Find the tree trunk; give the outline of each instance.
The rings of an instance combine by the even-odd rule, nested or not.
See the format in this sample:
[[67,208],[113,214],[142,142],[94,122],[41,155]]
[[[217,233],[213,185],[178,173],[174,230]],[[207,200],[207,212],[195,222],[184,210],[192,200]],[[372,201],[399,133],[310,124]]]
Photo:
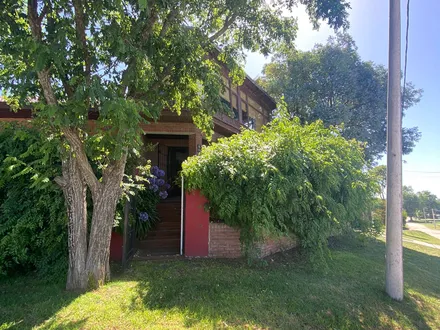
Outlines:
[[81,175],[76,160],[71,154],[68,159],[64,160],[62,166],[63,177],[54,179],[62,189],[64,194],[68,218],[68,243],[69,259],[68,272],[66,286],[67,290],[83,291],[87,289],[86,272],[87,240],[87,212],[86,195],[87,187]]
[[124,172],[126,160],[125,155],[103,174],[103,184],[100,190],[93,198],[93,209],[91,233],[90,233],[88,253],[86,265],[87,281],[88,289],[93,289],[102,285],[110,279],[110,272],[109,261],[110,251],[111,233],[115,217],[116,206],[121,196],[121,184]]

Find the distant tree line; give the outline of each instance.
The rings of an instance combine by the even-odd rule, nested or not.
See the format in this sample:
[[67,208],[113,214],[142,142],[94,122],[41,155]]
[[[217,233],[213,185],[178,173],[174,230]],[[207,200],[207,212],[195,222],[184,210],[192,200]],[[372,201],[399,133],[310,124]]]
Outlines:
[[415,192],[411,186],[403,186],[403,207],[407,212],[411,220],[413,217],[420,218],[433,218],[432,210],[440,210],[440,199],[434,194],[426,190],[418,192]]

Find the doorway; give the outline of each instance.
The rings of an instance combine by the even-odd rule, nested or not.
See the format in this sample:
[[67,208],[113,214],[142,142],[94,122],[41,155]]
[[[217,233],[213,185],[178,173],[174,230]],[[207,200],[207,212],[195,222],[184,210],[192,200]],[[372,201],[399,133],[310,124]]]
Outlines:
[[169,196],[174,197],[181,196],[181,188],[179,187],[180,183],[180,172],[182,168],[182,163],[188,158],[189,154],[189,147],[168,147],[167,167],[168,181],[171,187],[169,191]]

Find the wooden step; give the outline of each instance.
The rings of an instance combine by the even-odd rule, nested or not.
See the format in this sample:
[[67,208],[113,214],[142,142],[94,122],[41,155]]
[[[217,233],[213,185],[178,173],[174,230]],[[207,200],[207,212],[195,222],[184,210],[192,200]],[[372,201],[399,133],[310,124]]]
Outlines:
[[178,229],[153,230],[149,232],[148,231],[147,238],[145,239],[149,240],[151,239],[176,238],[180,238],[180,228]]
[[171,221],[167,222],[160,222],[156,224],[152,230],[159,229],[180,229],[181,223],[180,221]]
[[177,250],[174,248],[170,249],[163,249],[149,250],[141,249],[137,250],[136,257],[135,255],[134,260],[148,260],[160,258],[162,256],[172,256],[177,258],[178,257],[183,258],[178,254],[180,253],[180,249]]
[[149,252],[145,250],[138,250],[134,256],[133,255],[133,260],[146,261],[157,260],[161,261],[166,260],[174,260],[185,259],[185,257],[180,255],[179,253],[175,253],[175,251],[168,252],[164,251],[159,252],[161,253],[153,252]]
[[175,249],[178,251],[180,248],[180,238],[162,238],[164,239],[156,240],[148,240],[148,239],[140,241],[137,242],[136,247],[147,251],[151,251],[164,249],[169,250]]

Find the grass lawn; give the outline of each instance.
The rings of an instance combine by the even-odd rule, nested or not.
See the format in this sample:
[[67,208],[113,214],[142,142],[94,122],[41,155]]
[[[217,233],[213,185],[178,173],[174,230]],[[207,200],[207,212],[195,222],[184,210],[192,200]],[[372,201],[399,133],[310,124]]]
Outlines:
[[420,231],[414,230],[404,230],[403,233],[403,238],[429,243],[437,245],[440,245],[440,239],[434,237],[426,233]]
[[414,244],[405,243],[405,298],[403,302],[392,301],[384,292],[384,242],[377,240],[363,245],[334,242],[328,272],[313,270],[296,251],[268,259],[268,265],[251,267],[242,261],[205,260],[157,261],[133,263],[127,272],[115,276],[112,282],[98,290],[81,295],[65,292],[62,283],[47,283],[31,277],[0,281],[0,329],[36,328],[41,329],[172,329],[189,328],[202,329],[223,328],[288,329],[440,329],[440,251]]
[[437,220],[436,222],[436,226],[435,228],[434,223],[424,223],[422,224],[428,228],[433,229],[440,230],[440,220]]

